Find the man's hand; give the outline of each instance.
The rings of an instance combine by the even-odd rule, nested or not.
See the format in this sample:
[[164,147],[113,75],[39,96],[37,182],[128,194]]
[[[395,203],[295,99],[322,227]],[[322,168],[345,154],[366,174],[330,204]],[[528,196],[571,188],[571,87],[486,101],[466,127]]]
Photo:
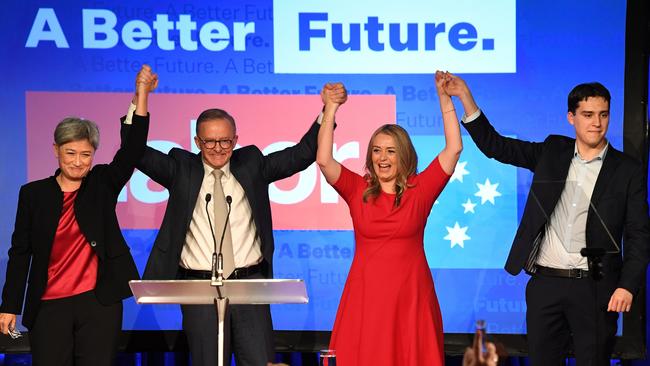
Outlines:
[[326,83],[323,87],[321,91],[321,98],[325,106],[334,104],[338,106],[344,104],[347,100],[347,91],[342,83],[338,82],[339,83]]
[[15,314],[5,313],[0,313],[0,332],[3,334],[8,335],[10,330],[16,329],[15,328],[16,320],[16,316]]
[[444,76],[444,90],[446,94],[450,96],[454,96],[459,98],[463,106],[465,114],[468,116],[474,113],[478,110],[478,107],[466,82],[461,78],[455,75],[451,74],[447,72]]
[[632,304],[633,296],[629,291],[623,288],[617,288],[612,295],[609,302],[607,311],[616,312],[629,312]]
[[445,91],[448,95],[457,97],[461,98],[467,96],[470,92],[468,87],[464,80],[457,76],[445,72],[445,81],[444,85]]

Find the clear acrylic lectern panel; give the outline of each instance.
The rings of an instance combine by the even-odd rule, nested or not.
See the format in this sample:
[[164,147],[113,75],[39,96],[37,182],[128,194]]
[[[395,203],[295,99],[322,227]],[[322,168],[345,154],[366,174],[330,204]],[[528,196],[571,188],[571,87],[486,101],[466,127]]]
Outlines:
[[[222,297],[228,298],[230,304],[283,304],[308,303],[308,298],[304,281],[296,279],[248,279],[246,280],[225,280],[220,290]],[[211,280],[144,280],[140,281],[130,281],[130,287],[138,304],[212,304],[219,295],[216,287],[211,286]]]
[[225,280],[221,282],[217,286],[213,286],[211,280],[151,280],[129,281],[130,287],[138,304],[180,304],[189,305],[214,304],[218,320],[217,328],[218,332],[218,366],[224,365],[224,361],[228,355],[224,355],[224,339],[226,335],[224,327],[229,305],[234,304],[273,304],[308,303],[308,298],[304,281],[296,279],[248,279],[246,280]]

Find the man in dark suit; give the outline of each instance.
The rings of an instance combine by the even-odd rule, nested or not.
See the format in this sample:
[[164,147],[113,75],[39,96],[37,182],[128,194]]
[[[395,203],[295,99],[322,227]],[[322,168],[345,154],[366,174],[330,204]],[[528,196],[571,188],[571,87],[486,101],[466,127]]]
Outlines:
[[[274,244],[268,184],[290,176],[306,168],[315,161],[320,117],[295,146],[264,156],[256,146],[247,146],[234,150],[238,138],[234,119],[226,111],[219,109],[207,109],[197,118],[195,142],[200,151],[198,155],[175,147],[167,154],[148,148],[137,168],[170,191],[167,208],[144,273],[143,279],[209,279],[211,275],[213,243],[209,220],[211,215],[217,242],[226,226],[224,251],[229,250],[231,254],[224,254],[224,277],[231,279],[272,278]],[[269,305],[236,305],[230,307],[230,326],[225,330],[231,334],[226,337],[225,352],[226,364],[230,364],[230,355],[234,352],[237,365],[264,366],[274,358],[270,309]],[[213,305],[182,305],[183,328],[188,338],[193,365],[215,365],[217,361],[216,313]],[[224,205],[224,195],[232,198],[229,224],[225,222],[225,208],[221,211],[214,205]],[[342,104],[347,97],[342,84],[331,87]],[[208,193],[212,199],[206,200]]]
[[[611,146],[605,137],[609,124],[610,92],[600,83],[579,84],[568,95],[568,122],[575,127],[575,139],[551,134],[542,142],[529,142],[502,136],[496,131],[476,104],[468,87],[462,79],[455,77],[447,84],[447,94],[459,97],[465,111],[462,123],[478,147],[486,156],[502,162],[531,170],[534,174],[525,208],[505,266],[509,273],[516,275],[523,269],[531,275],[526,291],[529,353],[532,366],[563,365],[567,346],[572,339],[578,365],[607,365],[614,345],[618,312],[629,312],[634,295],[645,281],[650,235],[644,166]],[[582,256],[583,248],[597,253],[589,258]],[[624,242],[624,257],[622,251],[622,238]]]

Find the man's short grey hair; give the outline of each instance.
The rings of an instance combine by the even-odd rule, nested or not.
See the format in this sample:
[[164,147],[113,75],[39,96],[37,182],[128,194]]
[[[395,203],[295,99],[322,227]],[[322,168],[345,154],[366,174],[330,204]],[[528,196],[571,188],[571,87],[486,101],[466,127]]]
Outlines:
[[54,131],[54,143],[59,146],[70,142],[84,140],[88,140],[95,150],[98,148],[100,139],[98,126],[92,121],[76,117],[68,117],[59,122]]

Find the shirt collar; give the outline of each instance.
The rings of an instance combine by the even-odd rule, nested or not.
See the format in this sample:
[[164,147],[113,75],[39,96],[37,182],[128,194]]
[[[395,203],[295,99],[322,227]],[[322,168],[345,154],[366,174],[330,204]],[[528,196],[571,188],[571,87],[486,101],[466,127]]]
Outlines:
[[577,148],[577,144],[578,143],[574,144],[574,158],[581,159],[579,160],[584,161],[588,163],[596,160],[600,160],[600,161],[604,160],[606,154],[609,146],[609,142],[607,142],[605,146],[599,153],[599,154],[592,159],[588,161],[585,161],[580,155]]
[[[224,173],[224,178],[225,176],[226,180],[230,179],[231,172],[229,167],[230,163],[229,162],[219,169]],[[205,162],[205,161],[202,157],[202,162],[204,169],[204,174],[207,175],[211,175],[212,173],[215,169]]]

